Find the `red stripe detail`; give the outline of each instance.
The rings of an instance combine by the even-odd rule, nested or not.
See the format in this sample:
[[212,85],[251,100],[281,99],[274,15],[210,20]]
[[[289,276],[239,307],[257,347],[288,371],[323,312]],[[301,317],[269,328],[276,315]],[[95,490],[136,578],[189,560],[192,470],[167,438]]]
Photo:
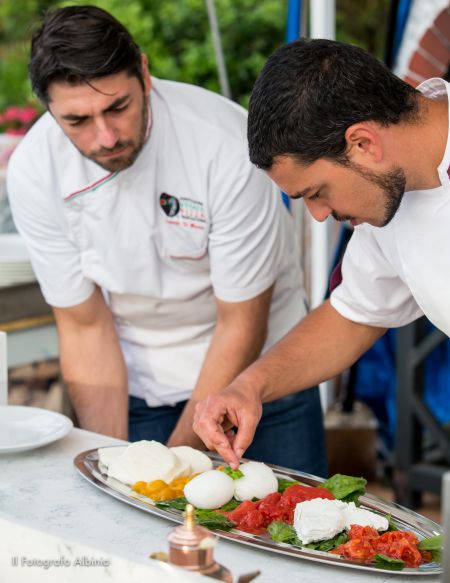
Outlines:
[[80,194],[89,190],[97,186],[109,178],[115,173],[113,171],[106,176],[92,184],[80,190],[70,194],[65,197],[64,196],[64,200],[68,200],[74,196],[78,194]]
[[341,266],[342,268],[342,259],[337,265],[333,271],[331,276],[330,279],[329,287],[330,293],[337,287],[341,284],[342,280],[343,280]]

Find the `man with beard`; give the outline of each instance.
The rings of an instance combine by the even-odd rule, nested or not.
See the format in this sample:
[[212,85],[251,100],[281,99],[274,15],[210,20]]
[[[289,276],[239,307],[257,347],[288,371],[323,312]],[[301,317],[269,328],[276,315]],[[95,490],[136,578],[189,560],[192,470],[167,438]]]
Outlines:
[[[33,37],[29,70],[33,88],[48,110],[27,135],[13,155],[8,170],[8,189],[16,225],[28,246],[44,296],[54,310],[59,335],[62,372],[82,428],[132,440],[152,439],[172,445],[204,446],[192,430],[194,403],[199,399],[226,386],[264,350],[281,338],[306,312],[292,220],[281,202],[280,193],[264,173],[250,165],[246,141],[246,115],[243,109],[220,96],[193,86],[150,78],[146,60],[126,29],[108,13],[91,6],[75,6],[50,11]],[[251,455],[255,458],[320,474],[326,473],[321,412],[317,389],[307,394],[290,396],[268,405]],[[314,435],[314,447],[304,447],[309,435]]]
[[[281,48],[270,57],[255,85],[250,102],[248,132],[251,161],[263,170],[293,199],[301,198],[314,218],[322,222],[330,215],[339,221],[349,220],[356,228],[344,257],[342,268],[343,279],[327,301],[302,321],[280,342],[246,370],[227,388],[197,405],[194,428],[208,447],[216,449],[227,461],[235,465],[251,441],[261,413],[261,404],[306,388],[334,376],[353,363],[390,327],[403,326],[424,315],[450,336],[450,228],[450,148],[448,144],[448,84],[440,79],[428,80],[416,90],[396,77],[372,56],[360,48],[336,42],[318,39],[297,41]],[[225,434],[223,430],[230,426],[238,427],[237,433]]]

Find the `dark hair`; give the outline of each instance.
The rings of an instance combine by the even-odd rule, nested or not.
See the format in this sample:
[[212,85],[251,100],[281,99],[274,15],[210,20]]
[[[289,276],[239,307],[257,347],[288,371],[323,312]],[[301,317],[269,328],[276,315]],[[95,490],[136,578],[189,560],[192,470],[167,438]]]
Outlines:
[[353,123],[372,120],[384,126],[415,118],[418,109],[415,89],[394,75],[379,61],[363,49],[343,43],[319,39],[301,39],[280,48],[270,57],[256,81],[250,100],[248,122],[248,134],[250,159],[258,167],[268,169],[273,165],[274,157],[288,154],[305,166],[323,157],[343,164],[347,163],[345,132]]
[[125,71],[131,76],[136,76],[144,88],[144,84],[141,67],[141,53],[139,47],[134,41],[127,29],[109,13],[95,6],[83,5],[48,10],[40,27],[33,35],[31,46],[31,56],[29,64],[29,73],[33,90],[42,102],[47,105],[49,101],[49,85],[56,80],[74,84],[78,84]]

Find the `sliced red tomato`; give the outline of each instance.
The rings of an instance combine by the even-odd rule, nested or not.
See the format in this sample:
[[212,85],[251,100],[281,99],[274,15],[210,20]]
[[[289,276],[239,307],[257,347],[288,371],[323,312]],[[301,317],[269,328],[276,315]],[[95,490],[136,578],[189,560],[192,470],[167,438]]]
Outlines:
[[384,554],[391,557],[403,560],[408,567],[418,567],[422,562],[422,556],[417,547],[419,541],[413,533],[400,531],[393,531],[385,533],[372,541],[372,544],[377,553]]
[[262,513],[266,520],[267,525],[274,521],[283,521],[287,519],[287,514],[284,508],[280,506],[279,502],[280,502],[282,496],[281,493],[276,492],[268,495],[257,504],[258,510]]
[[297,504],[297,503],[318,498],[329,499],[335,499],[335,496],[331,492],[324,488],[306,486],[298,484],[290,486],[285,490],[282,496],[284,500],[289,501],[290,504]]
[[266,520],[262,513],[255,509],[247,512],[238,523],[237,526],[238,529],[254,534],[261,534],[265,532]]
[[247,513],[256,509],[256,504],[251,501],[244,501],[237,507],[233,511],[226,513],[229,519],[236,524],[240,522]]
[[370,540],[374,538],[378,538],[379,534],[377,530],[369,526],[351,525],[348,534],[349,540],[355,539],[359,539]]
[[362,538],[354,538],[346,543],[337,547],[330,552],[341,555],[346,558],[355,559],[366,562],[372,562],[376,553],[374,550],[370,540]]
[[433,556],[431,552],[426,550],[422,551],[418,551],[421,553],[422,559],[424,563],[432,562],[433,558]]

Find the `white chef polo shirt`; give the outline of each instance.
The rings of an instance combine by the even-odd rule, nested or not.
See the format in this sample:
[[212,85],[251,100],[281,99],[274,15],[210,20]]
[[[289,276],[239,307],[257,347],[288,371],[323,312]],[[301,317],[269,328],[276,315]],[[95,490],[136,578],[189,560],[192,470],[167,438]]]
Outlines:
[[[450,159],[450,145],[447,137],[447,146],[438,170],[441,186],[429,190],[406,192],[399,209],[391,222],[384,227],[378,228],[365,224],[356,227],[344,256],[342,268],[343,281],[331,294],[331,302],[335,309],[348,319],[356,322],[383,327],[395,327],[405,325],[425,314],[432,323],[450,336],[450,183],[449,175]],[[448,98],[449,84],[441,79],[431,79],[420,85],[419,90],[430,98]],[[448,125],[441,130],[449,135]]]
[[11,158],[8,175],[8,188],[15,222],[28,247],[46,302],[57,307],[73,306],[87,300],[97,283],[107,294],[127,365],[130,394],[145,399],[150,406],[174,403],[188,398],[194,387],[214,329],[216,317],[215,297],[228,302],[244,301],[255,297],[275,283],[266,348],[282,337],[305,313],[305,302],[292,221],[280,199],[280,194],[265,174],[251,165],[248,158],[246,135],[246,114],[242,108],[218,95],[190,85],[154,79],[150,99],[151,127],[150,136],[134,164],[124,171],[109,173],[80,154],[48,113],[34,125]]

